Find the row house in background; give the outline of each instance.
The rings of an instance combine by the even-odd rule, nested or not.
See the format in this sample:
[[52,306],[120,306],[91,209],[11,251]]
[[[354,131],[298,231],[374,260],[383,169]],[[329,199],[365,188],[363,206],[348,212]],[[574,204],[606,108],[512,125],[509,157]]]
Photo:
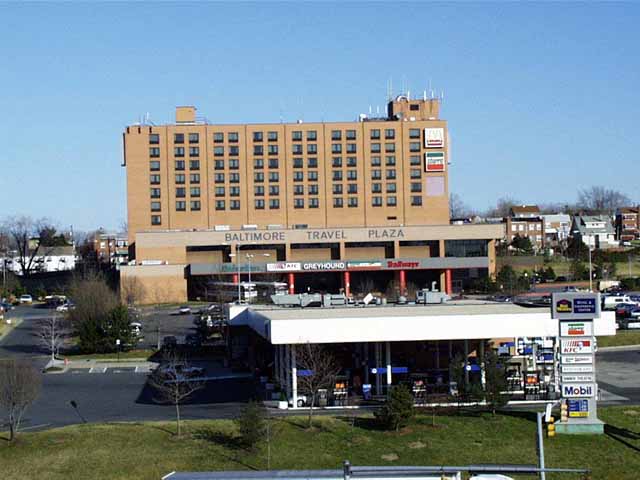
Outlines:
[[535,205],[522,205],[520,206],[512,206],[509,212],[509,216],[504,219],[506,226],[506,239],[507,243],[511,243],[516,236],[524,237],[528,237],[535,251],[540,250],[544,247],[544,237],[545,227],[543,218],[541,217],[539,208]]
[[606,215],[577,215],[573,217],[571,229],[571,236],[577,240],[581,241],[592,249],[605,249],[617,247],[619,245],[616,239],[615,231],[610,217]]
[[[75,270],[76,258],[75,246],[69,245],[67,246],[58,246],[50,247],[40,246],[31,261],[32,250],[31,249],[25,261],[27,265],[26,270],[31,270],[30,273],[45,273]],[[21,276],[24,274],[20,258],[16,252],[10,252],[6,260],[6,269],[13,272],[17,275]]]
[[94,250],[99,263],[108,263],[118,268],[120,265],[127,264],[129,256],[128,249],[129,244],[127,232],[105,232],[99,229],[95,235],[93,241]]
[[548,247],[560,247],[565,245],[570,235],[571,223],[571,216],[568,214],[559,213],[555,214],[548,214],[542,215],[544,222],[544,244]]
[[618,210],[616,214],[615,226],[617,238],[622,245],[625,245],[634,240],[640,240],[640,206],[635,207],[623,207]]

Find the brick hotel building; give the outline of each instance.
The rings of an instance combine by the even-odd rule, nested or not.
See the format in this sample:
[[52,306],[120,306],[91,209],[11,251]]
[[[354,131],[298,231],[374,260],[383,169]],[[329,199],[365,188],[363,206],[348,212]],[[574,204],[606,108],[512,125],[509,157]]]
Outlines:
[[385,118],[368,118],[362,114],[356,122],[342,122],[214,125],[198,119],[195,107],[177,107],[174,125],[128,125],[123,135],[127,186],[129,241],[135,264],[121,269],[121,279],[136,278],[145,286],[146,301],[184,301],[189,297],[202,296],[201,286],[214,278],[238,282],[238,270],[255,280],[279,278],[288,283],[290,292],[316,290],[353,292],[365,280],[381,291],[393,280],[402,292],[410,282],[421,288],[435,286],[449,292],[467,287],[475,278],[495,274],[494,241],[504,236],[503,225],[449,225],[448,180],[450,161],[448,124],[439,116],[440,104],[438,99],[412,99],[401,95],[389,102]]

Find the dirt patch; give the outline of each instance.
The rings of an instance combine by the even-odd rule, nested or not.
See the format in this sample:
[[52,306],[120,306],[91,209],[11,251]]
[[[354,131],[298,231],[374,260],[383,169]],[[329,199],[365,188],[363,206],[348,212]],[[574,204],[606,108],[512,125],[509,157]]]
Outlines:
[[371,438],[367,436],[355,436],[353,439],[353,443],[358,445],[371,443]]
[[640,416],[640,411],[634,410],[624,410],[623,413],[624,415],[633,416]]
[[399,457],[397,454],[393,453],[391,453],[387,454],[381,455],[381,458],[386,461],[395,461],[399,459]]
[[417,442],[412,442],[408,444],[408,447],[411,449],[421,449],[426,447],[427,445],[424,443],[420,441],[415,441]]

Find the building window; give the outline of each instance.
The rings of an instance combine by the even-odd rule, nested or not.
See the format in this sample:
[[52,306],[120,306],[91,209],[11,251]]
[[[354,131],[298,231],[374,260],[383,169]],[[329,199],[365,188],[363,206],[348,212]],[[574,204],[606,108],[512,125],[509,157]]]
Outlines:
[[331,146],[331,152],[334,154],[338,154],[342,152],[342,144],[337,143],[333,143]]
[[341,184],[333,184],[332,189],[332,193],[335,194],[342,194],[343,192],[343,185]]
[[410,169],[410,178],[413,179],[417,179],[421,178],[421,170],[419,169]]
[[254,182],[263,182],[264,180],[264,173],[262,172],[255,172],[254,175]]
[[409,138],[414,139],[419,139],[420,137],[420,129],[415,129],[411,128],[413,129],[409,129]]
[[262,145],[254,145],[253,150],[253,154],[256,155],[260,155],[260,156],[264,154],[264,149]]
[[371,159],[371,165],[375,167],[376,166],[380,166],[381,164],[381,157],[379,156],[372,156]]
[[372,169],[372,180],[378,180],[382,178],[382,171],[378,169],[374,169],[373,171]]
[[417,104],[410,104],[410,111],[419,111],[419,105]]
[[382,184],[380,183],[372,183],[372,193],[382,193]]
[[308,194],[311,195],[318,195],[319,191],[319,188],[317,184],[312,184],[308,185]]
[[317,139],[317,132],[314,130],[310,130],[308,131],[307,132],[307,141],[316,141]]
[[348,170],[347,173],[347,179],[350,180],[357,180],[357,170]]
[[217,132],[213,134],[213,142],[216,143],[222,143],[224,140],[224,134],[221,132]]
[[256,186],[254,186],[254,196],[264,196],[264,186],[260,185]]
[[269,131],[267,135],[268,141],[270,142],[274,142],[278,140],[278,132],[274,131]]
[[380,153],[381,151],[381,144],[379,143],[371,143],[371,152],[374,153]]
[[270,199],[269,202],[269,209],[279,209],[280,207],[280,203],[279,199]]
[[294,208],[299,209],[304,208],[304,199],[302,198],[295,198],[294,201]]
[[387,193],[396,193],[397,190],[396,183],[387,183],[386,185],[386,189]]
[[159,171],[160,169],[160,162],[158,161],[150,161],[150,170],[153,171]]
[[159,134],[151,133],[153,134],[149,134],[149,144],[159,144]]
[[257,131],[255,132],[253,132],[253,141],[256,142],[262,142],[263,140],[263,132]]
[[397,204],[397,198],[394,196],[388,196],[387,199],[387,203],[386,201],[387,206],[395,207]]
[[380,130],[378,129],[372,129],[370,132],[370,139],[375,140],[380,139]]
[[175,207],[176,211],[186,211],[186,202],[184,201],[176,201],[175,203]]
[[389,179],[395,179],[396,177],[396,170],[394,169],[387,169],[386,172],[386,178]]
[[420,142],[410,142],[409,148],[410,152],[420,152],[421,147]]
[[317,168],[318,166],[318,161],[317,157],[309,157],[308,160],[308,168]]
[[332,160],[332,166],[335,167],[342,167],[342,157],[333,157]]
[[240,201],[238,200],[231,200],[230,203],[230,210],[240,210]]
[[342,172],[343,171],[338,170],[334,170],[332,173],[332,179],[335,181],[341,181],[343,177]]
[[224,147],[222,146],[218,146],[214,147],[214,156],[224,156]]
[[293,131],[292,134],[292,141],[302,141],[302,131]]
[[336,208],[343,208],[343,198],[338,197],[334,197],[333,200],[333,207]]
[[294,195],[304,195],[304,185],[294,185]]
[[240,177],[239,173],[230,173],[229,178],[229,182],[232,183],[239,183],[240,181]]
[[279,167],[279,163],[277,158],[272,158],[268,159],[268,165],[270,169],[276,169]]
[[307,154],[313,155],[317,154],[317,144],[313,143],[309,143],[311,144],[307,144]]
[[193,197],[200,197],[200,187],[190,187],[190,196]]
[[151,224],[154,225],[161,225],[161,216],[159,215],[152,215],[151,218]]
[[239,139],[239,137],[238,132],[229,132],[228,135],[228,142],[231,143],[237,143]]
[[395,166],[396,164],[396,158],[394,155],[390,155],[385,157],[385,165],[388,166]]
[[348,184],[347,193],[352,194],[357,194],[358,191],[357,184]]
[[190,183],[200,183],[200,174],[198,173],[194,173],[190,174]]
[[153,201],[151,203],[151,211],[154,212],[160,212],[161,210],[161,202]]
[[393,129],[385,129],[385,139],[395,139],[395,130]]
[[303,158],[297,157],[293,159],[293,168],[303,168],[304,164],[303,163]]
[[355,140],[356,138],[356,130],[347,130],[346,133],[346,139],[349,140]]
[[410,165],[415,166],[420,166],[421,164],[421,160],[419,155],[411,155],[410,158]]
[[254,202],[254,208],[257,209],[261,209],[261,210],[265,208],[265,203],[264,199],[255,199]]
[[184,142],[184,134],[182,133],[175,133],[174,136],[174,143],[177,144],[183,144]]
[[225,187],[223,186],[216,186],[214,190],[216,198],[217,197],[224,197],[225,195]]
[[237,159],[230,159],[229,162],[229,169],[234,170],[238,170],[239,168],[239,160]]
[[214,182],[217,183],[224,183],[225,179],[225,174],[223,173],[215,173],[214,176]]
[[319,206],[319,202],[318,198],[310,198],[309,201],[309,208],[318,208]]
[[215,209],[218,210],[225,210],[225,200],[216,200],[215,203]]
[[392,153],[390,152],[395,152],[395,143],[385,143],[385,152]]
[[346,149],[347,153],[352,154],[357,152],[357,144],[353,143],[348,143],[346,147]]
[[224,165],[224,160],[215,160],[214,163],[214,169],[217,170],[224,170],[225,166]]
[[299,182],[304,180],[304,172],[300,171],[294,171],[293,174],[293,181],[295,182]]
[[415,193],[422,192],[422,184],[418,182],[416,183],[411,183],[410,191]]
[[201,209],[201,202],[199,201],[190,201],[190,210],[193,211],[200,211]]
[[421,206],[422,204],[422,197],[420,196],[411,196],[411,205],[414,206]]
[[239,147],[235,145],[231,145],[233,146],[229,146],[229,156],[238,156],[239,154]]
[[190,160],[190,169],[193,170],[199,170],[200,168],[200,161],[198,160]]
[[175,170],[181,171],[185,169],[185,161],[183,160],[175,160]]
[[230,196],[232,197],[236,197],[240,196],[240,187],[238,186],[231,186],[230,189]]
[[303,148],[302,144],[293,144],[292,147],[292,154],[295,155],[299,155],[303,154]]
[[262,159],[254,159],[254,169],[260,169],[264,168],[264,160]]
[[279,173],[277,172],[269,172],[269,182],[278,182],[279,180]]
[[279,194],[279,186],[275,185],[270,185],[269,188],[269,192],[270,196],[278,196]]
[[358,198],[356,197],[349,197],[348,200],[348,207],[350,208],[354,208],[358,206]]
[[186,196],[186,188],[184,187],[177,187],[176,190],[176,195],[175,193],[176,198],[185,198]]
[[376,196],[372,197],[372,206],[375,207],[381,207],[383,203],[382,198],[381,196]]
[[175,177],[175,183],[178,184],[184,184],[185,182],[185,178],[186,178],[184,174],[176,174]]
[[151,174],[153,175],[150,175],[150,184],[155,185],[159,185],[160,183],[160,175],[155,174]]
[[160,157],[160,148],[158,147],[150,147],[149,150],[149,156],[152,158],[156,158]]
[[197,133],[189,133],[189,143],[191,144],[200,142],[199,141],[199,134]]
[[277,155],[278,153],[278,145],[268,145],[268,155]]
[[357,165],[357,157],[347,157],[347,166],[350,167],[356,167]]
[[331,139],[335,141],[340,141],[342,137],[342,132],[339,130],[332,130],[331,135]]

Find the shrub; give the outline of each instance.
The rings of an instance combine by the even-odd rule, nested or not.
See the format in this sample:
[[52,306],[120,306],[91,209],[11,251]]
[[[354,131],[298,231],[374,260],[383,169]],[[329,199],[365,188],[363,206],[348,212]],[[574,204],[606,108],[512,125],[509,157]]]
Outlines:
[[387,429],[396,431],[407,425],[414,415],[414,401],[413,396],[407,386],[403,385],[399,385],[394,387],[390,390],[386,404],[380,410],[375,412],[375,416],[382,425]]
[[242,409],[239,416],[234,420],[238,428],[240,436],[240,442],[246,449],[255,450],[260,441],[265,437],[266,431],[266,410],[259,402],[251,401]]

